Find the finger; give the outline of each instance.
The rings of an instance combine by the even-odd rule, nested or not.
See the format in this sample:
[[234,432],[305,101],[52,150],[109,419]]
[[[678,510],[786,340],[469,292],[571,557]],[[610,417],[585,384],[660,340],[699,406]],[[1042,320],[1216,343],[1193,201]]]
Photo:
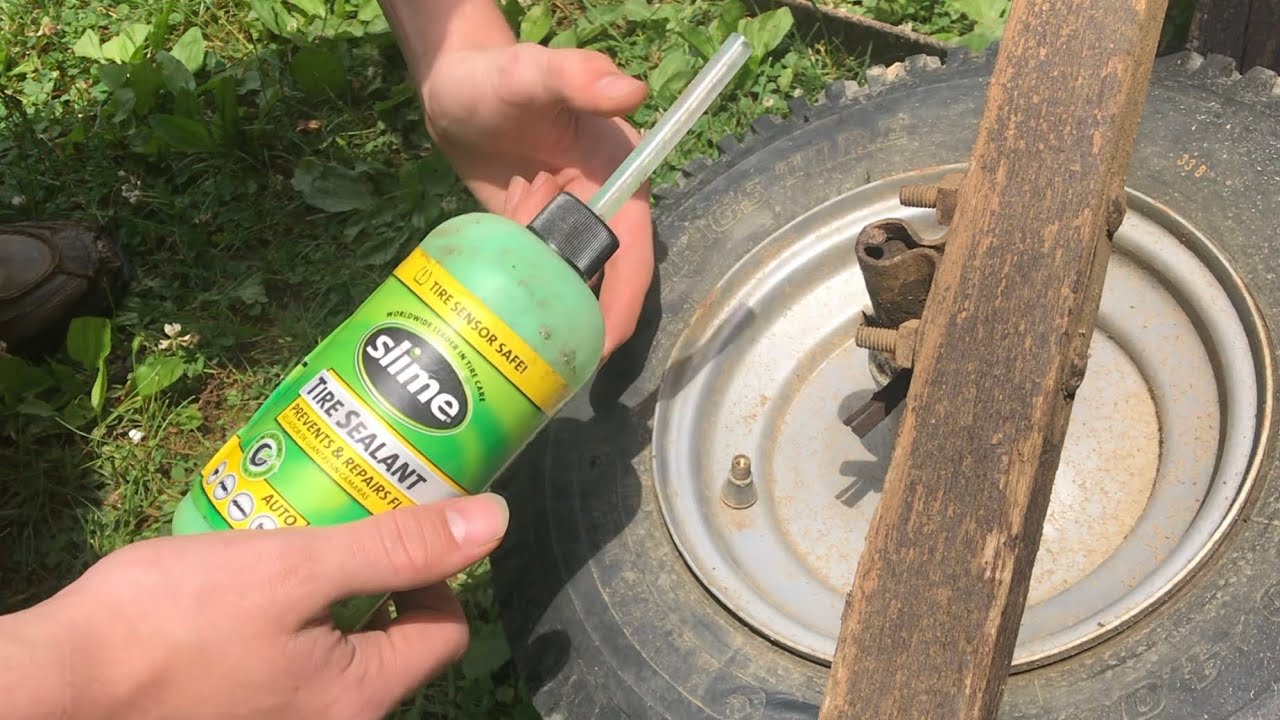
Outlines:
[[355,649],[355,661],[347,669],[350,679],[366,696],[366,707],[391,707],[462,657],[469,643],[469,627],[462,608],[447,586],[442,583],[412,593],[425,609],[413,609],[403,612],[386,630],[366,632],[348,636]]
[[[639,189],[608,222],[621,245],[606,265],[599,293],[600,303],[605,322],[604,357],[608,357],[633,334],[652,278],[654,261],[653,250],[653,232],[647,183]],[[597,189],[607,174],[622,158],[615,159],[613,154],[624,155],[638,137],[633,128],[622,119],[602,120],[592,118],[580,124],[583,146],[601,149],[598,153],[582,160],[584,173],[581,179],[566,186],[581,197],[587,197]]]
[[608,223],[620,240],[620,247],[606,265],[599,294],[600,304],[605,326],[605,339],[603,355],[607,358],[633,335],[652,277],[654,262],[652,225],[647,188],[632,197]]
[[503,73],[497,77],[497,95],[501,100],[516,105],[540,105],[561,103],[573,109],[607,117],[624,116],[639,107],[647,95],[647,84],[621,72],[609,57],[599,52],[581,49],[553,49],[531,44],[523,44],[512,48],[504,62]]
[[504,197],[504,205],[502,214],[510,218],[513,207],[517,206],[521,200],[530,188],[530,183],[522,177],[517,175],[511,179]]
[[507,504],[498,495],[486,494],[394,510],[359,521],[323,528],[281,533],[280,541],[287,544],[280,561],[305,566],[304,591],[318,603],[327,603],[348,597],[409,590],[439,582],[465,569],[489,554],[505,534],[508,518]]
[[550,173],[540,172],[529,190],[513,208],[508,216],[513,220],[525,226],[534,219],[550,202],[561,190],[560,185]]

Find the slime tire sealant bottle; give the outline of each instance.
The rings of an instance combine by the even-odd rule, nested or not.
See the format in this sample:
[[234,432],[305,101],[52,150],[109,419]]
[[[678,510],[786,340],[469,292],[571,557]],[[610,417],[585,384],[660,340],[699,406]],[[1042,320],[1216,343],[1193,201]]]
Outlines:
[[[752,51],[743,36],[733,33],[659,122],[587,204],[562,192],[526,227],[491,213],[471,213],[448,220],[429,233],[388,279],[285,377],[248,422],[210,459],[174,512],[173,533],[333,525],[408,506],[483,492],[565,402],[589,380],[600,362],[605,331],[598,301],[588,285],[619,246],[606,222],[650,175],[737,72]],[[347,599],[332,608],[337,626],[347,631],[361,628],[386,596]]]

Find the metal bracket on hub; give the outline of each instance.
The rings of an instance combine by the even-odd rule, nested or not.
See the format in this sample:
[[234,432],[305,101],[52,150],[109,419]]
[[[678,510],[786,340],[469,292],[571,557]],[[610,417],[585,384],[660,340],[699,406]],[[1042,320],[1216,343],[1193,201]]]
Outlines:
[[[922,237],[906,222],[894,218],[866,225],[856,240],[855,251],[871,301],[872,310],[854,338],[858,346],[869,349],[874,373],[890,379],[871,398],[845,418],[844,422],[858,437],[865,437],[886,418],[906,397],[915,352],[916,332],[938,264],[944,254],[946,235],[930,240]],[[900,189],[899,200],[904,206],[935,208],[939,224],[949,225],[954,215],[962,173],[948,175],[937,185],[907,185]]]

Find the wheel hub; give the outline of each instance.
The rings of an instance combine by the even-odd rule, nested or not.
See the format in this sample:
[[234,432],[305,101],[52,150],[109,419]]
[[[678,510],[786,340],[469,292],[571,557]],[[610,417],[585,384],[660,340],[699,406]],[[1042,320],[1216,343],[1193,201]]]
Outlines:
[[[806,658],[828,663],[834,650],[845,598],[883,484],[900,410],[863,440],[840,422],[877,387],[866,354],[852,340],[869,299],[852,251],[857,233],[870,222],[896,216],[929,236],[941,234],[931,211],[905,209],[896,200],[903,184],[936,182],[956,168],[939,168],[869,185],[805,215],[757,247],[722,281],[676,344],[656,412],[653,444],[655,480],[665,520],[687,564],[711,593],[755,630]],[[1086,380],[1078,392],[1015,651],[1015,672],[1078,652],[1133,623],[1187,577],[1228,529],[1251,485],[1271,396],[1263,324],[1242,285],[1223,259],[1183,218],[1131,191],[1129,213],[1114,242]],[[739,453],[750,459],[757,500],[736,510],[720,499],[732,461]]]

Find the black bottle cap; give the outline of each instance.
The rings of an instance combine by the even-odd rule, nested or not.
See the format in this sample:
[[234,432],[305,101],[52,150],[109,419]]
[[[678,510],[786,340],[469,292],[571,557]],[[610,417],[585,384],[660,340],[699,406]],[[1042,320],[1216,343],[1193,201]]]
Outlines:
[[592,280],[620,245],[617,238],[605,222],[583,202],[569,193],[561,192],[528,224],[527,228],[544,241],[575,269],[584,280]]

